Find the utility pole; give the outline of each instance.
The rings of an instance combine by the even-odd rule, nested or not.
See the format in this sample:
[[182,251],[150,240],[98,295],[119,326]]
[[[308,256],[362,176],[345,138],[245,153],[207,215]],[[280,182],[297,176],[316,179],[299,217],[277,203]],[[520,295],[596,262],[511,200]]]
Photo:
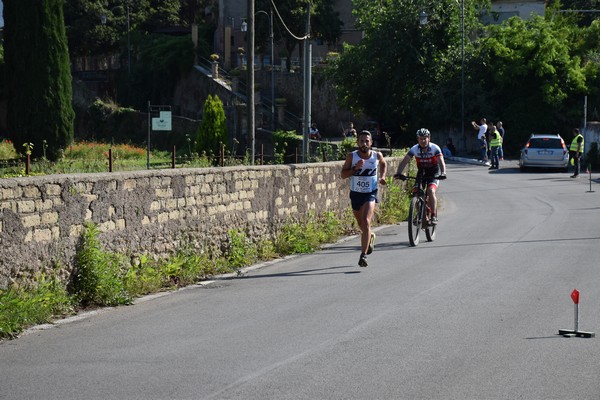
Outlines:
[[465,48],[465,7],[464,0],[462,0],[461,15],[461,29],[462,33],[461,60],[461,136],[465,153],[466,154],[468,153],[467,148],[467,139],[465,133],[465,98],[464,76]]
[[311,65],[312,51],[310,43],[310,3],[307,3],[307,15],[306,36],[304,40],[304,96],[303,119],[303,162],[309,162],[309,149],[310,151],[309,140],[310,136],[309,134],[311,114]]
[[248,130],[247,134],[250,142],[251,152],[251,164],[254,165],[255,159],[255,114],[254,75],[254,62],[255,28],[255,7],[254,0],[247,0],[248,23],[247,58],[247,75],[248,79],[247,86],[247,122]]
[[274,67],[274,40],[273,17],[273,6],[271,5],[269,17],[270,37],[271,62],[271,108],[272,128],[273,133],[276,127],[275,106],[275,90]]

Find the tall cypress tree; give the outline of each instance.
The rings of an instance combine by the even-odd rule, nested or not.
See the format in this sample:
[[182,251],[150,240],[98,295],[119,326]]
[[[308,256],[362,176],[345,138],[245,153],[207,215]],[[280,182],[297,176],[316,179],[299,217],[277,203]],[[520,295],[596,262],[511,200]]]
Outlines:
[[227,139],[226,119],[222,101],[217,95],[213,96],[209,94],[204,104],[202,119],[201,123],[197,131],[196,146],[196,153],[201,154],[204,152],[218,154],[221,143],[225,143]]
[[24,151],[22,143],[33,143],[33,157],[45,155],[51,160],[56,160],[64,149],[72,142],[74,129],[74,112],[72,106],[72,84],[67,40],[63,15],[63,0],[4,0],[4,38],[6,69],[7,99],[7,123],[10,136],[18,151]]

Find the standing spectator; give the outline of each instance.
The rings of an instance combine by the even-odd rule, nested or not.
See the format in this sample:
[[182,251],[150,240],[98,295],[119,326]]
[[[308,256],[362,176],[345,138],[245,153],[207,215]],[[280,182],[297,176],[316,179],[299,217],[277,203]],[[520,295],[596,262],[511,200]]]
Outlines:
[[489,161],[491,158],[491,145],[490,143],[495,132],[496,128],[493,122],[488,120],[487,124],[488,128],[486,133],[487,147],[488,145],[487,151],[487,155]]
[[489,169],[499,169],[499,150],[502,144],[502,139],[499,131],[495,128],[493,124],[490,124],[490,131],[491,129],[490,138],[490,147],[491,161],[491,165]]
[[503,146],[505,131],[503,127],[503,123],[500,121],[498,121],[496,126],[498,131],[499,132],[502,139],[502,142],[499,149],[499,159],[501,162],[504,158],[503,150]]
[[477,137],[480,149],[480,162],[487,162],[487,148],[486,133],[488,129],[486,118],[481,118],[479,126],[475,121],[472,121],[472,126],[479,131]]
[[349,122],[348,127],[344,130],[343,135],[344,138],[350,138],[357,137],[357,133],[355,129],[354,128],[353,122]]
[[570,145],[569,152],[570,150],[570,156],[573,160],[574,169],[574,173],[570,178],[577,178],[580,172],[580,166],[581,156],[583,152],[584,148],[584,137],[580,133],[579,128],[574,128],[572,132],[574,137]]
[[353,213],[361,231],[361,252],[358,264],[361,267],[368,267],[366,254],[371,254],[374,247],[375,235],[371,230],[371,221],[374,215],[378,189],[378,184],[386,185],[385,177],[387,169],[387,165],[382,153],[372,150],[372,137],[370,132],[365,130],[358,137],[358,150],[348,153],[341,172],[341,179],[350,178],[350,197]]
[[314,121],[311,125],[309,132],[311,141],[312,140],[321,140],[321,136],[319,131],[315,122]]

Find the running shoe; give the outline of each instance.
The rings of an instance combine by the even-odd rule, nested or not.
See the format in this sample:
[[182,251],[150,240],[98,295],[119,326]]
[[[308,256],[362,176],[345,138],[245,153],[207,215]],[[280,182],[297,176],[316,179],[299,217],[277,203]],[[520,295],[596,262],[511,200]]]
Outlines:
[[374,249],[374,245],[376,237],[377,236],[373,233],[371,233],[370,241],[369,244],[368,249],[366,254],[368,255],[372,253]]
[[438,221],[438,220],[437,216],[433,216],[431,219],[431,225],[437,225]]
[[358,264],[361,267],[366,267],[368,266],[366,254],[365,256],[364,254],[360,256]]

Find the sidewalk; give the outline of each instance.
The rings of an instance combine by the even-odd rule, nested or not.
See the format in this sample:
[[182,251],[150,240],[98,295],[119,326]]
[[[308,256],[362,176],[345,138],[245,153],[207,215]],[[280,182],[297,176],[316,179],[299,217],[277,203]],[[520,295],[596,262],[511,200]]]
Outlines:
[[488,161],[484,163],[476,159],[454,156],[450,156],[452,157],[445,157],[445,160],[476,165],[488,166],[488,167],[492,164]]

